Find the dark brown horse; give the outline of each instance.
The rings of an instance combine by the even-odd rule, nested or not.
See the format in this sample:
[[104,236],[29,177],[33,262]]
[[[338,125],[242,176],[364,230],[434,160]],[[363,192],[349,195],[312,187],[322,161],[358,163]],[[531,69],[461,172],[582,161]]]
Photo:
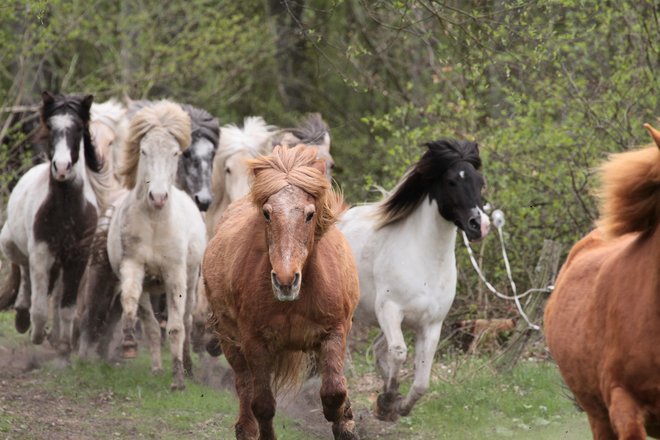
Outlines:
[[545,328],[548,344],[565,381],[588,416],[594,440],[644,440],[649,436],[660,439],[660,288],[660,149],[660,133],[647,125],[657,147],[615,155],[601,169],[604,186],[602,191],[603,211],[598,227],[574,246],[558,277],[555,290],[545,310]]
[[318,358],[318,369],[322,375],[321,397],[325,418],[333,423],[332,429],[336,439],[358,439],[342,370],[347,336],[351,327],[351,319],[359,298],[357,271],[353,255],[348,243],[334,225],[342,209],[342,197],[333,192],[324,176],[324,159],[317,160],[317,150],[300,145],[295,148],[276,147],[272,155],[247,161],[250,170],[254,175],[254,184],[249,196],[234,203],[226,210],[205,253],[202,272],[207,296],[223,351],[235,373],[235,385],[240,401],[239,417],[235,427],[237,440],[276,439],[272,421],[277,407],[273,391],[294,385],[301,376],[301,365],[309,358],[304,352],[315,352]]

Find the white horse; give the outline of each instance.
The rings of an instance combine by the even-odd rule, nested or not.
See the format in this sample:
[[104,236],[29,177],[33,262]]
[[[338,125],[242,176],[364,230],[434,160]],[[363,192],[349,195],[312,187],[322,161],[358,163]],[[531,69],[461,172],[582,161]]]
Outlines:
[[[408,415],[414,405],[428,389],[430,373],[443,322],[455,297],[456,285],[455,239],[457,226],[465,231],[471,240],[479,240],[488,233],[489,221],[483,210],[481,195],[483,180],[477,171],[481,164],[477,144],[469,141],[441,140],[427,144],[428,149],[388,196],[381,202],[353,208],[346,212],[338,226],[350,243],[358,266],[361,298],[355,314],[356,319],[380,327],[382,331],[373,342],[373,351],[384,382],[385,392],[380,394],[375,405],[376,416],[382,420],[395,420],[401,415]],[[398,393],[399,382],[398,374],[407,354],[402,328],[416,331],[415,352],[415,379],[406,398]]]
[[15,304],[16,313],[15,324],[18,331],[24,334],[32,324],[31,339],[34,344],[41,344],[46,336],[46,325],[48,318],[48,296],[52,291],[54,299],[54,329],[48,337],[64,356],[70,353],[78,288],[89,256],[89,244],[85,237],[93,233],[100,209],[112,202],[111,197],[116,191],[116,182],[100,160],[92,143],[89,128],[92,94],[83,98],[61,95],[54,96],[44,91],[42,98],[41,116],[43,127],[43,137],[48,140],[48,163],[35,166],[22,177],[12,192],[8,204],[8,217],[0,235],[0,244],[4,253],[12,262],[12,274],[8,282],[9,290],[17,293]]
[[89,130],[94,144],[101,159],[115,172],[118,166],[119,153],[128,129],[128,120],[126,119],[127,109],[115,99],[111,99],[103,103],[93,103],[90,112],[90,123]]
[[173,359],[173,377],[172,390],[185,389],[184,370],[188,375],[192,374],[189,344],[192,308],[195,288],[206,243],[206,230],[201,213],[188,195],[174,186],[179,157],[191,141],[190,118],[178,104],[165,101],[140,110],[131,121],[129,138],[125,145],[119,175],[130,192],[115,203],[115,207],[108,231],[107,250],[112,269],[119,279],[123,312],[123,330],[122,357],[127,358],[137,357],[137,344],[134,334],[138,316],[141,321],[150,345],[152,372],[157,373],[163,370],[160,352],[160,328],[152,310],[149,293],[166,292],[168,313],[167,327]]

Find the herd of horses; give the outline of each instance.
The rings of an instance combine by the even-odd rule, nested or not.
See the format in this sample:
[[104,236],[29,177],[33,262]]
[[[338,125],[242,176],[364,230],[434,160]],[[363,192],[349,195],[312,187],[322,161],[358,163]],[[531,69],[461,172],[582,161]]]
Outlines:
[[[42,93],[40,142],[47,146],[48,161],[29,170],[16,185],[7,204],[7,219],[0,233],[0,247],[11,263],[11,272],[0,296],[0,309],[15,308],[15,329],[39,345],[47,338],[66,360],[75,349],[82,359],[96,353],[109,359],[116,325],[121,323],[121,357],[137,357],[139,327],[150,349],[152,373],[162,372],[161,339],[164,325],[172,355],[172,390],[183,390],[194,369],[190,350],[223,353],[233,370],[240,407],[235,429],[237,439],[275,439],[273,424],[277,391],[296,386],[311,361],[322,378],[320,394],[324,413],[336,439],[358,439],[343,371],[345,349],[353,318],[381,329],[372,346],[384,387],[374,406],[376,418],[393,421],[408,414],[426,391],[442,325],[456,294],[455,238],[459,228],[474,242],[486,237],[490,222],[483,210],[481,160],[477,144],[468,140],[442,139],[428,142],[422,156],[380,202],[349,208],[331,183],[330,131],[318,113],[310,115],[296,128],[281,130],[258,117],[246,117],[241,127],[231,124],[220,127],[218,120],[204,110],[166,100],[93,103],[93,97]],[[596,229],[575,245],[561,271],[545,313],[546,340],[563,377],[589,418],[594,439],[645,439],[647,435],[660,437],[660,378],[655,335],[660,336],[658,262],[660,258],[660,133],[647,126],[657,146],[614,156],[603,166],[602,215]],[[399,374],[407,355],[403,330],[415,331],[415,380],[406,396],[399,394]],[[52,329],[46,328],[52,307]]]

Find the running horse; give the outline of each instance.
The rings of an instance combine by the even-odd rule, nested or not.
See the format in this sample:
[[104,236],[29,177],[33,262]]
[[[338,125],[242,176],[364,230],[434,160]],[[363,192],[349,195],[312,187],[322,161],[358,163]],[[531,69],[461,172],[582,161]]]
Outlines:
[[273,426],[276,404],[273,391],[294,385],[301,377],[301,366],[309,358],[304,351],[316,352],[319,360],[317,367],[322,375],[321,399],[325,418],[331,422],[335,439],[357,440],[343,369],[346,340],[351,327],[351,319],[359,298],[357,271],[349,244],[334,225],[343,208],[342,197],[334,192],[325,178],[325,161],[317,158],[317,150],[300,145],[294,148],[276,146],[273,155],[245,161],[255,180],[249,196],[234,203],[225,212],[205,253],[202,270],[205,290],[222,349],[235,374],[235,385],[240,401],[239,416],[235,428],[238,440],[276,439]]
[[646,124],[656,146],[614,155],[600,168],[603,185],[600,194],[602,208],[597,227],[572,248],[555,284],[555,289],[546,307],[544,319],[548,345],[563,377],[581,407],[587,412],[594,440],[644,440],[649,436],[660,439],[660,349],[657,344],[660,337],[660,227],[660,133]]
[[48,318],[48,296],[52,293],[54,297],[54,329],[49,336],[51,343],[57,347],[61,354],[68,357],[71,349],[73,326],[79,284],[87,263],[90,243],[85,237],[92,234],[97,223],[99,211],[112,202],[112,196],[116,191],[116,183],[109,169],[103,165],[92,143],[89,127],[93,96],[78,97],[67,95],[53,95],[46,91],[42,95],[41,119],[43,127],[42,138],[47,140],[49,162],[32,167],[19,181],[9,198],[7,219],[0,235],[0,244],[4,253],[12,262],[12,271],[7,284],[7,292],[15,292],[15,325],[18,333],[24,333],[32,326],[30,337],[33,344],[41,344],[46,336],[46,325]]
[[[457,227],[464,230],[470,240],[481,240],[488,232],[490,219],[484,214],[481,193],[484,181],[478,172],[481,162],[477,143],[465,140],[442,139],[426,144],[427,149],[388,196],[378,203],[355,207],[346,212],[338,226],[349,242],[355,255],[359,272],[361,297],[355,316],[363,322],[380,327],[382,331],[373,341],[373,350],[384,384],[385,392],[380,394],[375,404],[375,413],[379,419],[392,421],[409,414],[415,404],[428,390],[430,374],[443,322],[455,298],[457,281],[455,253]],[[407,350],[402,329],[415,330],[415,370],[413,384],[405,397],[399,393],[399,372],[407,356]]]

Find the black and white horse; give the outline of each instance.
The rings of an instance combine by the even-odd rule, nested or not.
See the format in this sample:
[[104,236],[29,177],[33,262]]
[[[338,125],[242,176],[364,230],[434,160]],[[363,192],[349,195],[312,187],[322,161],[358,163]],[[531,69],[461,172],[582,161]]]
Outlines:
[[43,138],[47,140],[49,162],[35,166],[22,177],[12,192],[7,207],[8,218],[0,234],[0,244],[4,253],[12,262],[12,275],[8,281],[10,289],[17,290],[15,326],[18,331],[24,334],[32,324],[31,339],[34,344],[41,344],[46,336],[46,325],[48,318],[48,295],[52,293],[55,299],[54,326],[59,331],[53,331],[51,340],[65,356],[70,352],[78,288],[89,257],[89,241],[84,239],[96,228],[99,210],[111,202],[110,198],[116,191],[111,173],[105,169],[93,145],[89,131],[90,113],[93,96],[78,97],[66,95],[54,95],[43,91],[42,98],[41,119],[43,127]]
[[[443,322],[455,297],[457,280],[455,256],[455,246],[457,227],[465,231],[470,240],[480,240],[488,233],[490,219],[484,214],[481,192],[484,182],[478,170],[482,162],[475,142],[444,139],[426,144],[428,149],[388,196],[378,203],[353,208],[346,212],[338,226],[350,243],[358,266],[361,296],[354,318],[380,327],[381,332],[373,342],[373,351],[385,386],[376,403],[376,416],[383,420],[395,420],[400,415],[408,415],[414,405],[428,389],[431,369]],[[406,398],[398,393],[399,371],[408,354],[401,328],[416,331],[415,354],[415,379]]]

